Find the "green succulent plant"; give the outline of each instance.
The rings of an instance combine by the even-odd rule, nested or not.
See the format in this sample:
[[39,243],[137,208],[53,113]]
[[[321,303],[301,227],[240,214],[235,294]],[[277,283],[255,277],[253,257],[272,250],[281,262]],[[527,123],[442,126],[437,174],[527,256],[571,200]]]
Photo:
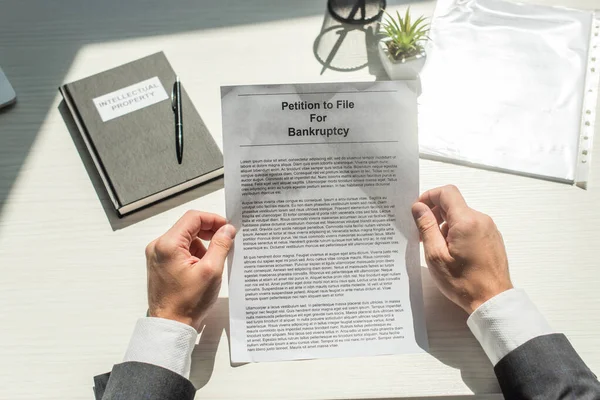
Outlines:
[[399,60],[411,57],[420,53],[423,50],[422,41],[428,39],[429,25],[426,21],[426,19],[423,15],[413,22],[410,15],[410,6],[406,11],[404,18],[397,12],[397,20],[386,12],[387,17],[385,22],[382,26],[385,31],[385,35],[390,39],[386,41],[387,48],[390,54],[394,59]]

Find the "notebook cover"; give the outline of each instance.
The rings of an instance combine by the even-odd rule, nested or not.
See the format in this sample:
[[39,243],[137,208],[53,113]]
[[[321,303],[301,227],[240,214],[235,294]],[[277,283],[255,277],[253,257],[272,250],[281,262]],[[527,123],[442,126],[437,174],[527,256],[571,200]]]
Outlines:
[[[76,110],[79,119],[98,159],[109,181],[109,185],[118,203],[118,208],[194,179],[223,167],[222,154],[192,103],[182,82],[182,97],[184,132],[184,152],[182,165],[177,164],[174,121],[170,95],[176,76],[164,53],[160,52],[63,86]],[[151,91],[162,100],[135,110],[147,101]],[[98,101],[107,100],[102,107],[103,115],[98,107]],[[137,85],[130,90],[121,90]],[[150,83],[136,85],[146,81]],[[151,84],[154,90],[148,89]],[[122,115],[118,112],[128,112]]]

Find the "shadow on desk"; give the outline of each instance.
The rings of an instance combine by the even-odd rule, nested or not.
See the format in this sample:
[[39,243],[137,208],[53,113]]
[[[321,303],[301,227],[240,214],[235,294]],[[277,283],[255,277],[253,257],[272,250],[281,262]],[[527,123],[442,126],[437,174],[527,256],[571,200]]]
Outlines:
[[378,56],[377,49],[378,33],[378,22],[362,25],[342,23],[334,19],[326,9],[321,30],[313,44],[313,54],[315,58],[322,66],[320,73],[322,75],[328,70],[339,72],[351,72],[367,68],[369,73],[379,80],[388,80],[387,76]]
[[[18,99],[16,106],[0,114],[0,215],[42,126],[47,117],[58,94],[57,87],[63,83],[79,52],[88,46],[139,38],[163,36],[239,26],[250,26],[275,21],[288,20],[320,14],[325,0],[308,0],[296,1],[266,0],[251,2],[244,0],[230,0],[223,2],[208,0],[180,0],[175,3],[157,0],[111,0],[84,2],[77,0],[64,0],[57,2],[49,2],[45,0],[3,2],[0,14],[0,48],[2,68],[17,93]],[[119,229],[123,226],[118,225],[112,229]],[[203,51],[201,48],[189,51]]]
[[468,316],[463,310],[449,301],[436,287],[427,268],[421,267],[422,276],[423,292],[425,304],[425,312],[429,344],[429,353],[441,362],[449,366],[460,370],[462,379],[472,392],[478,395],[482,394],[499,393],[500,389],[492,365],[478,342],[467,327],[466,321]]
[[104,185],[80,133],[64,101],[61,101],[58,108],[89,177],[113,231],[122,229],[198,198],[224,188],[224,182],[223,178],[215,179],[200,186],[175,195],[159,202],[127,215],[123,217],[119,217],[116,212]]
[[[343,23],[333,18],[325,6],[325,11],[320,33],[316,37],[313,44],[313,54],[315,58],[322,66],[320,73],[322,75],[328,70],[339,72],[352,72],[367,68],[370,75],[374,76],[376,81],[389,79],[380,60],[377,47],[381,36],[378,21],[367,24],[355,24]],[[415,1],[403,0],[388,1],[388,5],[409,5]],[[359,11],[355,8],[354,12]]]

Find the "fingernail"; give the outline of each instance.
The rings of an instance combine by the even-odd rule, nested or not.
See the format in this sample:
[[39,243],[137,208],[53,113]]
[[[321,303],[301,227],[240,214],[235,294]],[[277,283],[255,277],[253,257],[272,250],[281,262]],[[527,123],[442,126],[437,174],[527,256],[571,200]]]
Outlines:
[[235,228],[231,225],[227,224],[228,225],[223,226],[222,231],[223,229],[223,234],[230,238],[232,240],[235,238],[236,232]]
[[420,219],[420,218],[426,214],[427,211],[428,210],[423,207],[416,207],[418,208],[413,207],[412,210],[413,218],[416,220]]

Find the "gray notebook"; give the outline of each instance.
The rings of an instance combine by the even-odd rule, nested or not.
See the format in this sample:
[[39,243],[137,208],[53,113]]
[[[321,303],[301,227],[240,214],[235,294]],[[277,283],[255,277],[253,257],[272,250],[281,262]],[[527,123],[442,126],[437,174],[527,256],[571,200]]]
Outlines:
[[182,86],[182,96],[184,135],[183,160],[182,165],[177,162],[174,117],[171,101],[171,91],[176,75],[164,54],[160,52],[81,80],[63,85],[59,89],[77,125],[117,211],[121,216],[224,174],[222,154]]

